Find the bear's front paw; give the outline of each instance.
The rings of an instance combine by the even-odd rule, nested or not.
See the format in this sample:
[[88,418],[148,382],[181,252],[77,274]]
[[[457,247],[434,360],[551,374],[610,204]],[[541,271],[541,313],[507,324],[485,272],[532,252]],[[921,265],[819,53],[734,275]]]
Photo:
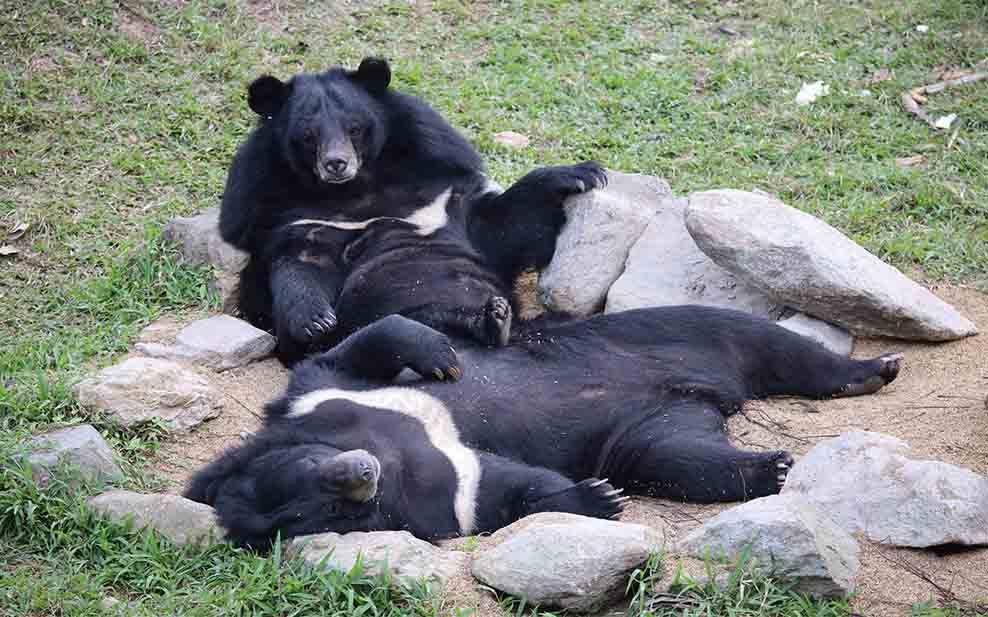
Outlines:
[[331,307],[318,307],[299,304],[289,309],[277,325],[277,334],[279,339],[287,337],[296,345],[308,348],[316,345],[328,339],[337,326],[337,316]]
[[594,161],[587,161],[575,165],[552,168],[555,173],[558,184],[557,190],[566,195],[570,195],[584,193],[594,189],[604,188],[608,181],[605,169],[598,163]]
[[426,379],[447,380],[458,381],[463,373],[459,358],[448,337],[436,331],[430,329],[427,333],[421,336],[410,352],[406,353],[406,366]]
[[577,513],[598,518],[609,519],[617,519],[623,511],[626,503],[630,498],[622,495],[624,489],[616,489],[605,479],[589,478],[578,483],[571,489],[579,500],[583,511]]

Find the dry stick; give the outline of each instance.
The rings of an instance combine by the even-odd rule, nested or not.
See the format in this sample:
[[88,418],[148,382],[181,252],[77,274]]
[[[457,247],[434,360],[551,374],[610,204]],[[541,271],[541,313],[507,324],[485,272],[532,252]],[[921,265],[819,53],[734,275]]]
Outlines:
[[926,573],[914,564],[904,558],[891,557],[885,554],[886,550],[880,545],[876,545],[877,555],[889,563],[902,569],[931,586],[939,596],[943,605],[953,605],[962,610],[969,610],[973,612],[979,612],[988,610],[988,604],[966,600],[958,597],[948,588],[943,586],[935,581]]
[[754,424],[763,428],[773,434],[789,438],[802,443],[810,443],[808,439],[798,436],[792,434],[782,430],[778,430],[769,425],[755,419],[750,416],[746,411],[742,410],[740,413],[746,420]]
[[252,409],[236,397],[230,393],[226,392],[225,394],[257,419],[263,422],[263,417],[257,413]]
[[983,80],[988,79],[988,73],[972,73],[958,78],[918,87],[905,92],[901,96],[902,104],[906,111],[922,120],[932,127],[937,128],[933,119],[920,108],[919,103],[915,97],[941,92],[947,88],[967,84],[975,83]]

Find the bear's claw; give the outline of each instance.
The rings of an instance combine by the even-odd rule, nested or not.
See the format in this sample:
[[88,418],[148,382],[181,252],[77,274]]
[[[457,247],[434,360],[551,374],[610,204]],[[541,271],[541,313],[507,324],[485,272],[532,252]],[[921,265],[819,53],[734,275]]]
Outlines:
[[891,353],[882,355],[870,362],[877,364],[875,372],[861,380],[844,385],[833,397],[838,398],[865,395],[875,393],[896,379],[901,369],[903,354],[899,353]]
[[499,296],[492,296],[488,301],[484,309],[485,343],[498,347],[508,345],[513,315],[511,306],[507,299]]

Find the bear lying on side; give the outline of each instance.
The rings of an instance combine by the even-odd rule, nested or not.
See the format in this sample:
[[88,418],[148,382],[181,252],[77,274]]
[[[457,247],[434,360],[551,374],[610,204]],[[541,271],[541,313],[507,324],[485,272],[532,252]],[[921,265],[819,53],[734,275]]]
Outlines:
[[220,234],[228,242],[250,254],[250,262],[241,275],[240,309],[247,321],[276,333],[280,358],[291,363],[315,348],[331,346],[357,329],[387,315],[400,314],[449,333],[490,345],[504,345],[510,336],[516,276],[527,269],[547,266],[566,215],[561,207],[565,197],[605,185],[605,171],[596,163],[535,169],[503,193],[486,178],[479,155],[442,117],[421,100],[389,89],[391,71],[386,61],[366,58],[355,72],[336,67],[321,74],[299,74],[287,82],[265,75],[248,86],[248,104],[260,117],[258,125],[238,151],[229,172],[220,215]]
[[[362,329],[331,350],[296,367],[285,395],[266,406],[267,426],[247,442],[227,452],[194,476],[185,496],[215,507],[230,540],[264,550],[274,538],[324,532],[406,530],[426,540],[493,531],[536,511],[559,511],[612,519],[621,511],[621,498],[611,485],[630,493],[698,502],[733,501],[778,493],[793,460],[786,452],[745,452],[734,447],[725,436],[725,418],[754,396],[797,395],[818,398],[873,393],[897,377],[898,354],[860,361],[833,354],[815,342],[750,314],[708,307],[686,306],[635,310],[564,323],[531,323],[507,347],[489,348],[467,342],[458,357],[445,335],[414,321],[393,315]],[[450,375],[463,370],[459,384],[431,382],[429,376]],[[394,380],[406,367],[423,377],[398,383]]]

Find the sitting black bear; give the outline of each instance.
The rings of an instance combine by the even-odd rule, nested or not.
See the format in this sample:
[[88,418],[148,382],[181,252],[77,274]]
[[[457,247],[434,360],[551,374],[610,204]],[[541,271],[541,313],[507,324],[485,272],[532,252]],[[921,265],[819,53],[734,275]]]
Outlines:
[[485,178],[479,154],[442,117],[421,100],[389,89],[391,70],[385,61],[366,58],[355,72],[336,68],[320,74],[299,74],[286,83],[267,75],[249,85],[248,104],[262,118],[235,156],[227,180],[219,222],[222,238],[250,254],[250,262],[241,275],[240,311],[252,324],[276,331],[281,359],[291,362],[318,346],[330,346],[357,329],[389,314],[401,314],[446,332],[494,345],[505,345],[510,332],[515,278],[526,269],[546,267],[565,217],[561,204],[565,197],[605,185],[604,170],[596,163],[535,169],[503,193]]
[[[425,540],[492,531],[531,513],[549,510],[612,518],[621,510],[621,497],[602,478],[630,493],[701,502],[734,501],[778,493],[793,460],[786,452],[748,452],[737,449],[727,439],[724,420],[750,398],[787,394],[821,398],[873,393],[897,377],[898,354],[861,361],[836,355],[814,342],[763,319],[735,311],[696,306],[634,310],[563,323],[529,323],[507,347],[491,348],[467,344],[458,357],[445,335],[401,316],[390,316],[355,333],[332,350],[297,366],[285,395],[266,406],[267,425],[248,442],[224,454],[193,477],[186,495],[215,507],[232,541],[264,549],[273,538],[329,531],[407,530]],[[415,379],[397,385],[394,378],[406,367],[424,377],[465,374],[457,384]]]

